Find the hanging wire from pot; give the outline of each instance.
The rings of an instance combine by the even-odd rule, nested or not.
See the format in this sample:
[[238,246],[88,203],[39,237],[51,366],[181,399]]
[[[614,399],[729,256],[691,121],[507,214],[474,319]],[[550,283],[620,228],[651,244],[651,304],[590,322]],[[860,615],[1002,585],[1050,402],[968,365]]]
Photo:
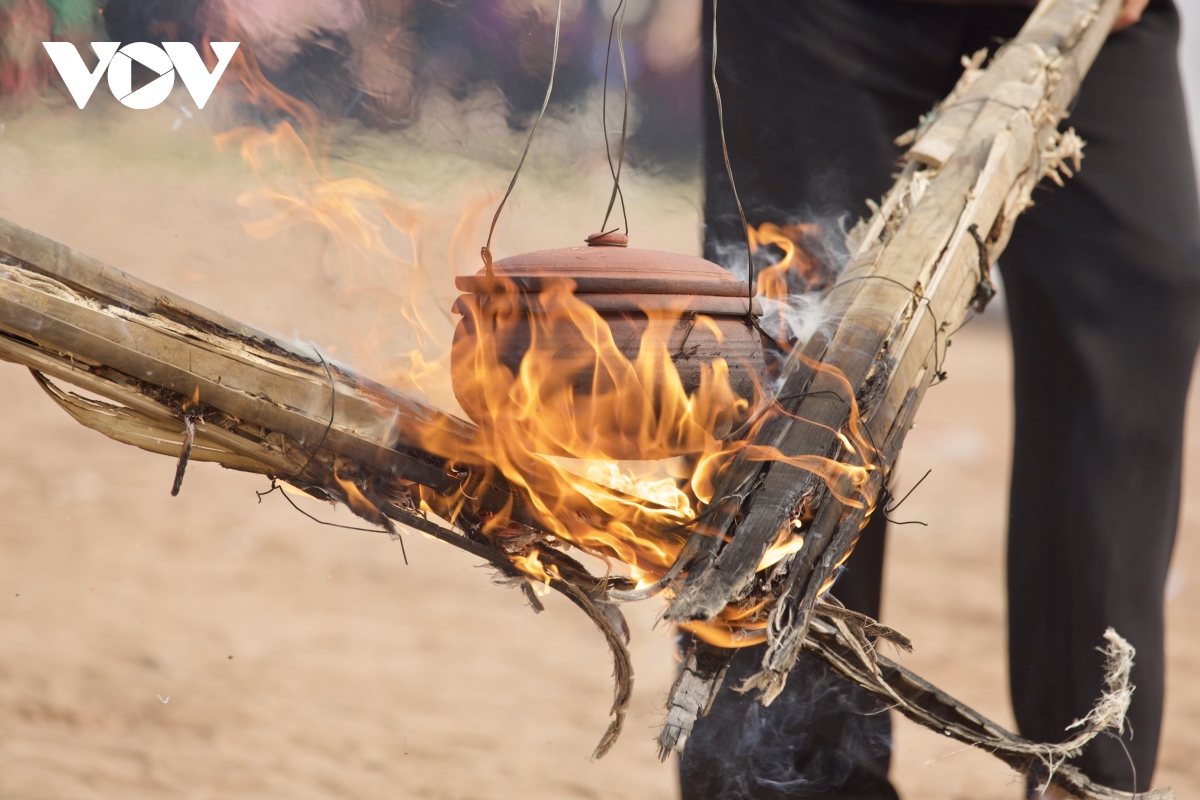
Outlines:
[[503,209],[513,190],[529,152],[538,127],[547,109],[552,93],[556,71],[560,41],[563,5],[562,0],[558,0],[556,14],[550,75],[542,106],[532,125],[520,159],[504,195],[495,212],[489,228],[488,238],[481,250],[481,257],[484,263],[487,285],[491,286],[494,279],[490,246],[496,225]]
[[[616,201],[619,199],[626,237],[629,233],[628,218],[624,199],[620,184],[620,178],[626,146],[629,102],[629,82],[623,40],[623,29],[627,0],[619,0],[611,21],[606,55],[602,93],[602,125],[607,159],[613,179],[613,187],[602,225],[599,230],[603,233],[608,233],[607,225]],[[614,166],[610,145],[607,124],[607,90],[614,31],[616,40],[623,81],[623,105],[620,144],[617,160]]]
[[715,97],[722,152],[728,178],[738,212],[746,245],[747,267],[748,305],[745,319],[748,326],[757,328],[762,332],[753,316],[753,311],[755,288],[754,284],[755,274],[753,259],[753,251],[747,219],[739,197],[732,169],[726,138],[721,94],[717,78],[718,38],[717,24],[719,0],[713,0],[711,79]]

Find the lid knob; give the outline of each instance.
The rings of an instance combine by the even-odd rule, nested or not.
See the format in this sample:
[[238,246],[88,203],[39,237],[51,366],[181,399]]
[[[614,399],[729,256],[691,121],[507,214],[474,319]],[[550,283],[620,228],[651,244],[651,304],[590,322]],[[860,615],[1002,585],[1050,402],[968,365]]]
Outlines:
[[594,233],[587,237],[586,241],[589,247],[606,246],[627,247],[628,243],[628,236],[615,231],[604,233]]

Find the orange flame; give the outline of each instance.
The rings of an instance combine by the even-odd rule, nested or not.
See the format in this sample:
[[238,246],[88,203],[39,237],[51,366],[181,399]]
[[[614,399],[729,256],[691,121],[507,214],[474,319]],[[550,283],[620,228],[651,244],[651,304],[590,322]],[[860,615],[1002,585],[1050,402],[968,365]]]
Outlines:
[[776,246],[784,254],[779,261],[766,268],[757,271],[758,290],[761,295],[771,300],[783,300],[790,294],[796,294],[795,282],[798,277],[802,281],[801,288],[807,292],[821,287],[831,279],[828,268],[811,252],[811,242],[824,237],[824,230],[818,225],[811,223],[799,223],[783,225],[767,222],[757,227],[747,226],[752,251],[756,253],[769,246]]
[[[423,445],[433,453],[491,465],[511,484],[525,489],[542,529],[594,556],[627,565],[642,585],[658,581],[673,564],[686,540],[685,528],[711,502],[720,473],[736,456],[752,461],[781,461],[820,477],[831,493],[850,508],[864,508],[863,489],[873,470],[874,451],[863,433],[849,383],[829,367],[813,363],[810,367],[836,377],[851,405],[851,421],[844,430],[833,432],[843,454],[857,463],[816,455],[788,456],[771,447],[720,437],[750,412],[749,404],[731,390],[728,365],[719,357],[704,370],[698,391],[687,394],[672,361],[666,340],[678,317],[646,311],[646,326],[637,355],[630,360],[619,348],[608,325],[593,308],[566,287],[548,288],[532,301],[498,275],[503,292],[461,301],[470,335],[456,338],[452,361],[463,402],[481,428],[466,454],[446,430],[424,429]],[[730,607],[711,623],[689,623],[685,628],[705,640],[725,646],[747,646],[764,640],[766,622],[761,608]],[[764,570],[798,551],[804,543],[799,524],[789,523],[758,568]],[[502,362],[502,353],[519,337],[528,336],[528,348],[515,371]],[[750,429],[751,433],[784,411],[777,405],[763,403]],[[621,458],[660,465],[659,473],[638,475]],[[591,506],[605,511],[609,522],[602,528],[579,510]],[[673,479],[666,467],[696,465]],[[504,537],[504,526],[491,525],[491,534]],[[525,563],[522,571],[540,577]]]
[[200,403],[200,391],[199,386],[196,386],[191,396],[184,399],[181,406],[183,411],[186,412],[192,409],[199,407]]
[[[773,247],[783,254],[778,261],[756,271],[757,292],[764,300],[786,305],[789,297],[821,291],[832,283],[833,273],[829,265],[814,253],[814,248],[823,245],[826,233],[821,226],[810,223],[798,223],[782,225],[766,222],[757,227],[747,226],[752,253],[759,254]],[[792,344],[785,320],[780,316],[778,329],[770,331],[775,347],[785,353],[791,352]]]

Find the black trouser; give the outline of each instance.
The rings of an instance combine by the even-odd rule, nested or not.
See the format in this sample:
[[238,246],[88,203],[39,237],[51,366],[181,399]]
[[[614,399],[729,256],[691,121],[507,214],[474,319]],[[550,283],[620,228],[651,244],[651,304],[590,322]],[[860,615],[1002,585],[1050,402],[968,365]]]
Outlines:
[[[1008,543],[1009,637],[1012,700],[1021,733],[1038,741],[1060,741],[1068,724],[1085,715],[1102,690],[1101,635],[1111,625],[1137,647],[1131,729],[1124,738],[1137,772],[1136,788],[1122,744],[1109,736],[1096,739],[1076,763],[1096,781],[1127,790],[1147,789],[1154,769],[1163,704],[1163,588],[1177,523],[1185,396],[1200,335],[1200,219],[1177,63],[1178,15],[1170,0],[1154,0],[1141,23],[1111,36],[1087,77],[1069,123],[1088,141],[1083,168],[1064,188],[1039,188],[1001,261],[1014,346],[1016,423]],[[720,7],[719,68],[730,156],[749,222],[855,219],[891,185],[901,151],[892,141],[948,92],[960,74],[959,56],[1015,35],[1027,14],[1025,9],[876,0],[725,0]],[[761,648],[741,652],[710,715],[699,721],[681,764],[683,798],[896,797],[886,778],[891,733],[886,713],[810,659],[794,670],[783,695],[767,708],[729,689],[757,666]],[[706,118],[706,255],[718,258],[723,243],[741,241],[710,98]],[[851,607],[878,616],[884,529],[877,516],[833,592]]]

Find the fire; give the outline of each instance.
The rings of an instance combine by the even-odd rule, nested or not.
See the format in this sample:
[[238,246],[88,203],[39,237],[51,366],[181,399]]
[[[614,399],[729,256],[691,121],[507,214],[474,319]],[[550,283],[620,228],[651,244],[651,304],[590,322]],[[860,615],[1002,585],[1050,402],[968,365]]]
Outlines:
[[721,647],[732,648],[748,647],[766,642],[767,615],[766,600],[753,602],[749,607],[727,608],[715,621],[708,623],[683,623],[678,626],[705,642]]
[[[863,489],[871,473],[874,453],[855,415],[844,431],[834,432],[845,454],[859,464],[818,456],[786,456],[775,449],[726,437],[734,425],[748,422],[751,433],[783,411],[766,396],[753,406],[731,390],[726,362],[717,358],[704,373],[698,391],[685,393],[667,348],[667,335],[679,317],[646,310],[648,325],[635,359],[626,358],[598,313],[568,288],[548,288],[536,297],[537,314],[529,314],[531,300],[511,284],[464,309],[475,335],[456,340],[452,361],[458,383],[471,387],[466,404],[481,427],[469,453],[454,450],[448,431],[426,430],[423,443],[430,451],[469,462],[493,464],[509,483],[524,488],[535,507],[539,525],[555,537],[605,561],[627,565],[642,586],[659,581],[677,558],[692,524],[711,501],[722,470],[737,456],[753,461],[782,461],[819,476],[832,494],[849,507],[864,507]],[[711,624],[691,623],[685,629],[722,646],[746,646],[764,640],[766,620],[764,607],[729,608]],[[759,567],[764,571],[801,549],[803,519],[790,522]],[[530,325],[530,346],[516,371],[501,363],[500,352],[523,325]],[[488,528],[502,548],[505,536],[522,536],[521,526],[495,519]],[[561,352],[539,342],[588,341],[566,364]],[[590,506],[603,510],[610,522],[598,528],[582,510]],[[661,465],[660,471],[637,474],[619,460]],[[575,376],[589,374],[591,387],[581,393]],[[523,562],[518,565],[535,579],[544,575]],[[666,471],[674,465],[677,479]]]
[[[485,306],[467,309],[478,335],[456,342],[452,364],[472,391],[469,404],[481,430],[470,452],[452,451],[447,431],[426,430],[424,445],[434,453],[494,464],[508,481],[527,490],[541,523],[557,537],[599,557],[625,563],[643,574],[662,573],[674,559],[685,539],[681,533],[648,537],[637,532],[677,528],[691,518],[696,503],[686,480],[676,481],[667,474],[638,479],[615,463],[620,459],[656,462],[715,452],[723,446],[711,433],[732,410],[746,405],[730,391],[719,360],[704,377],[702,391],[689,397],[683,390],[666,348],[666,339],[677,318],[652,316],[636,360],[627,360],[597,312],[567,289],[551,288],[536,298],[542,312],[533,316],[532,345],[515,373],[501,362],[497,351],[514,326],[530,318],[515,290],[492,296]],[[537,344],[567,339],[589,343],[564,366],[563,354]],[[589,505],[604,511],[612,521],[604,530],[589,526],[577,511]],[[591,392],[578,393],[573,379],[581,370],[592,375]],[[588,470],[570,469],[570,461],[588,463]],[[641,499],[650,493],[653,504]]]
[[[236,152],[271,185],[239,196],[238,203],[258,215],[245,226],[250,235],[268,239],[301,225],[325,230],[347,255],[345,285],[368,284],[354,273],[365,263],[391,273],[392,301],[374,326],[360,323],[364,354],[383,360],[399,389],[421,388],[431,397],[447,398],[450,377],[466,389],[458,394],[479,429],[467,446],[448,426],[419,430],[423,448],[447,460],[450,467],[491,464],[483,483],[500,479],[520,491],[544,536],[540,539],[508,509],[483,515],[481,532],[543,591],[562,576],[545,548],[571,546],[625,572],[642,587],[657,583],[667,573],[712,501],[724,471],[734,459],[782,461],[818,476],[831,493],[848,507],[861,508],[875,456],[853,408],[849,424],[835,433],[841,447],[838,456],[789,456],[749,441],[755,431],[784,412],[764,386],[748,401],[731,388],[729,362],[719,357],[702,366],[699,388],[686,392],[667,345],[682,315],[645,308],[646,327],[635,357],[625,355],[605,320],[567,285],[550,286],[531,298],[500,276],[493,293],[461,301],[460,311],[475,334],[449,343],[445,309],[431,309],[430,296],[447,296],[451,278],[471,268],[465,257],[478,243],[483,202],[472,204],[454,225],[439,259],[421,257],[432,235],[419,207],[401,200],[369,174],[335,175],[312,142],[318,139],[316,116],[262,79],[250,49],[243,46],[238,71],[249,100],[289,114],[302,128],[282,120],[270,130],[247,126],[218,135],[219,146]],[[784,257],[759,273],[760,296],[784,303],[797,291],[822,286],[831,278],[809,247],[821,234],[815,226],[765,224],[750,231],[754,248],[779,247]],[[723,646],[745,646],[764,641],[769,607],[752,597],[745,606],[728,607],[715,621],[683,626],[700,638]],[[801,550],[811,509],[798,508],[758,567],[762,575]],[[454,524],[472,499],[464,493],[447,497],[420,487],[420,507]],[[500,352],[521,324],[528,328],[529,347],[517,368],[502,363]],[[379,514],[352,481],[337,477],[347,497],[360,513]],[[415,347],[399,351],[383,346],[375,334],[404,328]],[[775,346],[788,351],[793,344],[781,329]],[[412,255],[395,250],[396,236],[410,244]],[[710,318],[699,314],[690,324],[716,327]],[[553,344],[565,341],[580,344],[567,353]]]
[[550,592],[551,580],[561,577],[556,566],[552,564],[547,567],[541,563],[541,554],[539,550],[533,549],[528,554],[522,553],[513,554],[511,558],[515,566],[523,573],[528,576],[538,596],[544,596]]
[[798,552],[802,549],[805,538],[801,535],[802,523],[798,520],[793,520],[792,530],[785,526],[780,532],[776,541],[764,555],[758,566],[760,572],[780,562],[785,558]]
[[784,254],[779,261],[757,272],[758,291],[763,297],[777,301],[785,301],[788,296],[818,290],[828,284],[832,277],[827,266],[812,253],[813,243],[821,241],[825,234],[821,226],[811,223],[798,223],[783,225],[768,222],[756,227],[750,226],[748,230],[752,251],[757,253],[770,246],[775,246]]
[[[438,223],[425,218],[418,207],[401,199],[369,173],[337,175],[324,157],[316,156],[307,136],[286,120],[267,130],[247,125],[216,135],[218,149],[235,152],[266,185],[239,194],[236,203],[254,216],[243,225],[246,234],[268,240],[300,227],[325,231],[334,245],[332,276],[339,308],[354,307],[353,361],[400,391],[423,395],[435,402],[450,403],[448,360],[451,325],[449,312],[429,302],[429,296],[451,297],[453,270],[436,261],[437,256],[465,258],[467,229],[473,229],[485,205],[480,201],[469,204],[465,213],[456,221],[444,247],[449,253],[426,255],[427,232]],[[428,257],[433,268],[422,262]]]
[[328,230],[339,240],[365,253],[386,248],[381,239],[382,228],[362,211],[362,204],[374,205],[392,226],[403,231],[412,230],[415,209],[396,199],[379,184],[363,177],[331,178],[325,166],[319,166],[304,141],[289,122],[279,122],[271,133],[255,127],[242,127],[217,135],[218,148],[227,149],[237,146],[243,159],[257,174],[271,172],[271,162],[275,163],[277,171],[292,177],[299,188],[295,194],[277,190],[264,190],[243,194],[237,201],[245,207],[275,207],[272,215],[246,226],[246,232],[258,238],[270,238],[295,225],[313,224]]
[[767,257],[775,250],[782,254],[779,260],[757,269],[756,278],[760,300],[766,312],[761,323],[783,355],[790,353],[796,341],[808,338],[802,327],[808,311],[812,310],[810,299],[832,284],[834,273],[830,265],[830,244],[824,228],[812,223],[797,223],[781,225],[766,222],[756,228],[751,226],[747,231],[752,251],[757,259]]
[[187,412],[200,406],[200,395],[199,386],[197,386],[189,398],[185,398],[182,404],[182,411]]

